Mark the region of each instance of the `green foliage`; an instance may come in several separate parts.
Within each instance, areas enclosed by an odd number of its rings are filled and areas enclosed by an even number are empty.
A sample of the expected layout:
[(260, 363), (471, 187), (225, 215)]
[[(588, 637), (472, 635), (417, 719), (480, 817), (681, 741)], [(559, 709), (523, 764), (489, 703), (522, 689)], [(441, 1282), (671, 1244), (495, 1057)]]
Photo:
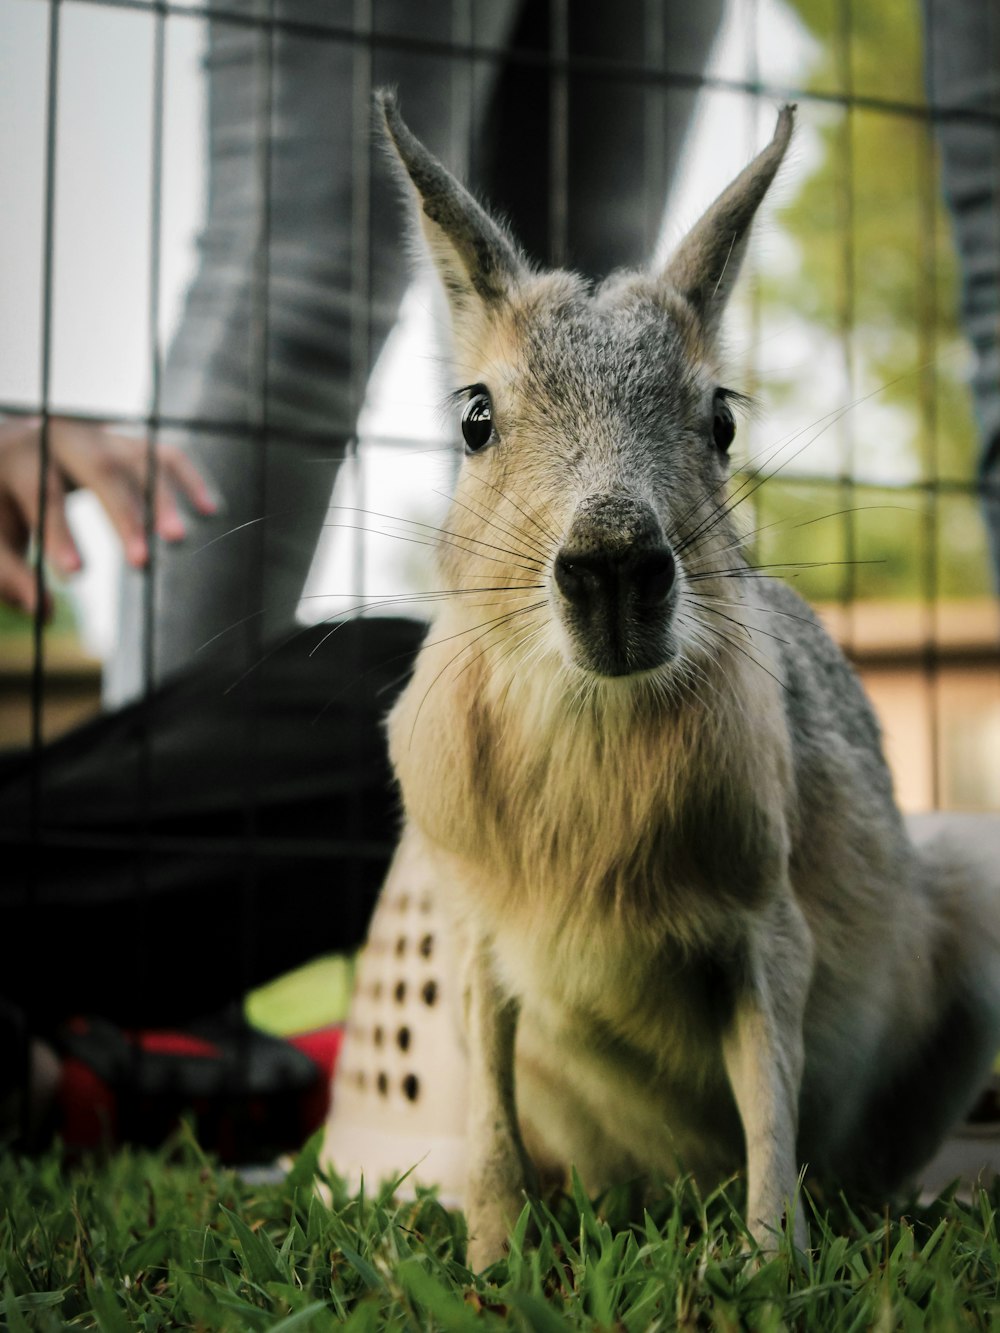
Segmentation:
[(406, 1204), (394, 1200), (391, 1187), (350, 1197), (338, 1180), (325, 1180), (329, 1204), (316, 1192), (318, 1139), (312, 1140), (282, 1182), (252, 1185), (207, 1159), (187, 1134), (158, 1154), (120, 1153), (105, 1161), (66, 1164), (55, 1151), (36, 1160), (0, 1159), (0, 1327), (12, 1330), (205, 1330), (441, 1330), (458, 1332), (510, 1328), (547, 1333), (571, 1327), (644, 1333), (651, 1328), (746, 1329), (988, 1328), (1000, 1301), (999, 1188), (981, 1192), (971, 1207), (948, 1197), (893, 1217), (851, 1211), (843, 1200), (809, 1206), (813, 1249), (802, 1255), (782, 1236), (770, 1258), (755, 1253), (740, 1220), (740, 1190), (737, 1184), (702, 1199), (689, 1181), (665, 1186), (656, 1207), (637, 1219), (630, 1215), (627, 1189), (593, 1202), (575, 1179), (569, 1194), (526, 1205), (513, 1234), (509, 1257), (478, 1276), (465, 1268), (465, 1221), (425, 1192)]
[[(921, 509), (926, 502), (918, 487), (941, 480), (969, 485), (975, 476), (977, 440), (965, 374), (965, 354), (958, 322), (958, 267), (942, 198), (933, 135), (920, 110), (924, 101), (920, 10), (917, 0), (887, 0), (845, 9), (833, 0), (789, 0), (792, 8), (816, 41), (816, 59), (803, 84), (809, 91), (864, 96), (885, 106), (809, 103), (800, 110), (802, 140), (811, 166), (775, 218), (783, 241), (768, 248), (782, 260), (765, 268), (757, 287), (760, 316), (767, 329), (796, 328), (809, 352), (806, 362), (767, 371), (768, 398), (820, 442), (803, 448), (782, 467), (781, 475), (831, 471), (831, 480), (882, 482), (903, 492), (896, 502)], [(886, 581), (861, 577), (845, 586), (833, 570), (803, 570), (796, 585), (811, 599), (846, 596), (915, 598), (932, 590), (923, 538), (911, 546), (909, 525), (885, 517), (876, 546), (893, 575)], [(826, 548), (866, 545), (853, 519), (846, 517), (808, 530), (809, 560), (824, 561)], [(991, 583), (986, 555), (964, 543), (958, 584), (964, 597), (989, 594)], [(788, 508), (793, 489), (773, 497), (774, 483), (764, 488), (770, 523), (782, 509), (791, 522), (812, 515)], [(816, 412), (824, 397), (844, 414), (828, 422)], [(982, 527), (970, 504), (973, 527)]]

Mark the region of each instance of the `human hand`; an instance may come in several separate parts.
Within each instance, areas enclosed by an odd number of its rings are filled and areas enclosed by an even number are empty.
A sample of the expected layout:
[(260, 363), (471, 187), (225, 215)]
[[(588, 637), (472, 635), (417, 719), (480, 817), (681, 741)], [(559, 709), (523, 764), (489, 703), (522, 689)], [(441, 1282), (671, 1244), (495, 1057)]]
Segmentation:
[[(101, 426), (51, 417), (48, 430), (49, 466), (46, 480), (44, 553), (54, 569), (64, 577), (83, 567), (65, 515), (66, 493), (77, 487), (89, 488), (98, 497), (120, 538), (127, 561), (136, 568), (145, 565), (149, 554), (144, 522), (145, 492), (150, 455), (146, 441), (117, 434)], [(39, 528), (39, 492), (41, 465), (41, 419), (21, 418), (0, 422), (0, 601), (33, 613), (38, 609), (36, 578), (25, 557), (29, 541)], [(163, 540), (180, 541), (187, 533), (178, 502), (183, 494), (200, 514), (215, 513), (217, 506), (204, 479), (186, 455), (172, 445), (158, 444), (155, 449), (154, 529)], [(46, 597), (45, 615), (52, 613)]]

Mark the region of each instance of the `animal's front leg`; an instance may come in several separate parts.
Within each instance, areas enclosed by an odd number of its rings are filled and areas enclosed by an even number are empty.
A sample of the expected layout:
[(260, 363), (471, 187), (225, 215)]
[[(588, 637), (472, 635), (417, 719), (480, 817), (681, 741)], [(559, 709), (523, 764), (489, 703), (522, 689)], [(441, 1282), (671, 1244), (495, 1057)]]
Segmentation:
[(525, 1190), (534, 1174), (521, 1139), (516, 1110), (514, 1060), (518, 1004), (499, 989), (487, 945), (480, 942), (474, 948), (467, 968), (466, 1019), (469, 1059), (468, 1165), (466, 1207), (469, 1235), (468, 1257), (471, 1268), (478, 1270), (503, 1256), (510, 1231), (525, 1202)]
[[(774, 1249), (777, 1231), (795, 1202), (798, 1173), (796, 1145), (803, 1062), (803, 1021), (812, 968), (811, 938), (801, 914), (791, 898), (779, 902), (757, 923), (748, 943), (745, 969), (736, 984), (733, 1013), (723, 1039), (724, 1063), (744, 1129), (747, 1173), (747, 1220), (753, 1236), (764, 1249)], [(801, 1206), (794, 1207), (794, 1238), (801, 1249), (807, 1242), (807, 1232)]]

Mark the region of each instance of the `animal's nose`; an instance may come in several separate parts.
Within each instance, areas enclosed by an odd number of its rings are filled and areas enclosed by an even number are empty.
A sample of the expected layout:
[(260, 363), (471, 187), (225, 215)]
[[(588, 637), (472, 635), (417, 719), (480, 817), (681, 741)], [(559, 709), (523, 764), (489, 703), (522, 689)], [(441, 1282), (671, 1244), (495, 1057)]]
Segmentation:
[(667, 601), (675, 580), (676, 566), (672, 551), (662, 544), (648, 549), (619, 549), (576, 552), (564, 548), (556, 558), (554, 568), (555, 580), (564, 597), (581, 610), (596, 610), (629, 604), (639, 609), (656, 610)]

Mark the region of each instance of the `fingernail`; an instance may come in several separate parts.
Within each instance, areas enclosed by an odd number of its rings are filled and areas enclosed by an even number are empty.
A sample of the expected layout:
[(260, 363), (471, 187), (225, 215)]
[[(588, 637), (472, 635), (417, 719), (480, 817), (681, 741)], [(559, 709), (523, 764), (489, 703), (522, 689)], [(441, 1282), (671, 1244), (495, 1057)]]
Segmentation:
[(139, 537), (128, 541), (125, 549), (127, 562), (136, 567), (140, 567), (146, 564), (147, 556), (147, 549), (145, 541)]
[(159, 530), (159, 534), (164, 540), (173, 542), (181, 540), (186, 537), (186, 529), (182, 521), (178, 518), (164, 520)]

